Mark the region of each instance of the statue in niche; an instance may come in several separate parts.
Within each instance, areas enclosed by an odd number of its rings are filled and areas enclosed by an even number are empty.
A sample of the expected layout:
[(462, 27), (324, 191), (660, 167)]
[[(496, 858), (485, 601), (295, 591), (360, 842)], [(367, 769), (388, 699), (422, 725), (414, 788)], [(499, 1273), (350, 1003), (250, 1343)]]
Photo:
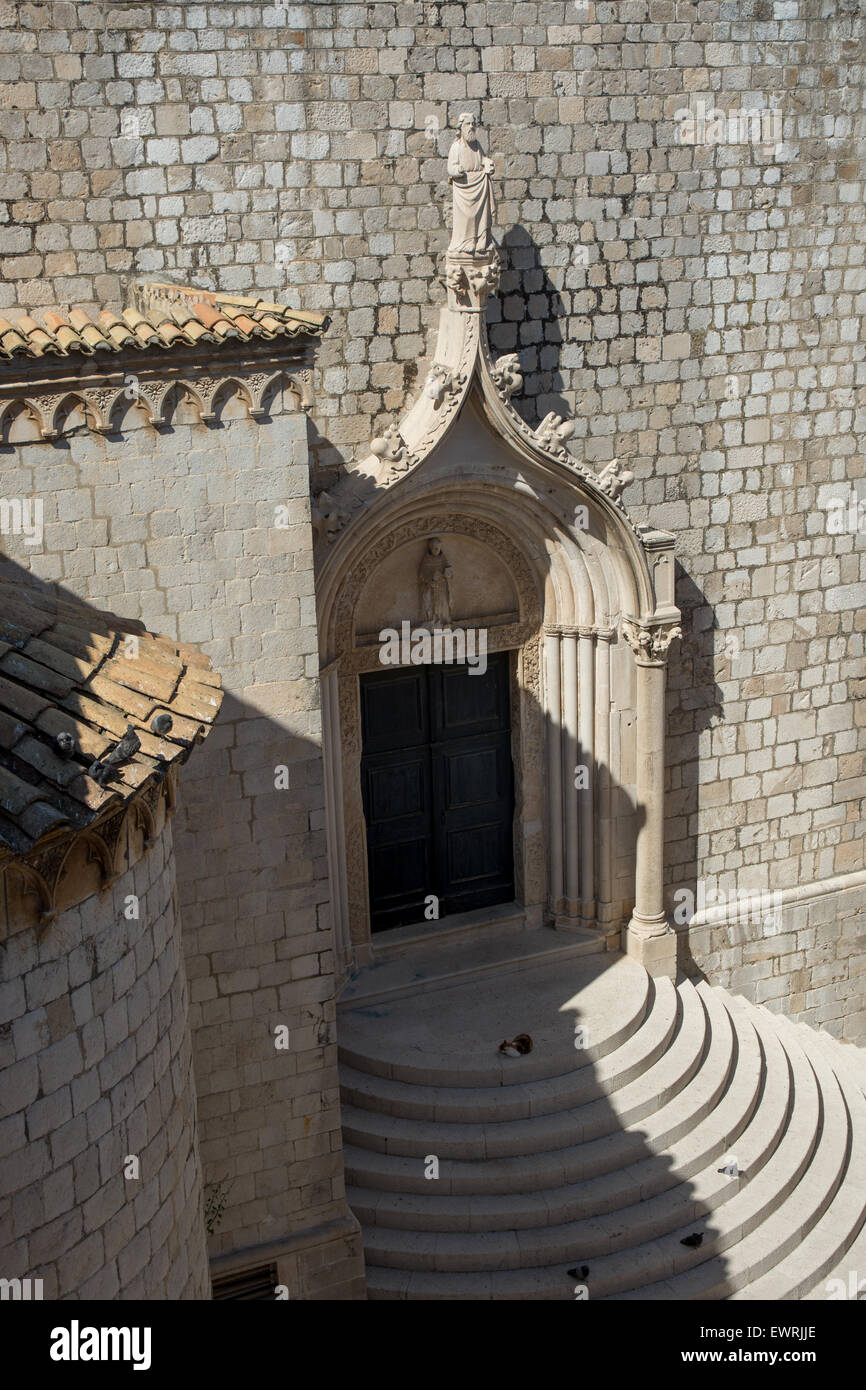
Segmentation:
[(427, 545), (427, 552), (421, 560), (418, 573), (419, 590), (422, 613), (425, 622), (433, 624), (448, 623), (451, 618), (451, 595), (450, 580), (453, 574), (453, 570), (443, 552), (440, 537), (434, 536), (429, 538)]
[(491, 178), (494, 168), (493, 161), (485, 156), (476, 138), (476, 118), (469, 113), (461, 113), (458, 119), (459, 136), (450, 147), (448, 158), (448, 172), (453, 194), (453, 215), (452, 236), (448, 249), (449, 253), (480, 253), (493, 248), (492, 227), (494, 207)]

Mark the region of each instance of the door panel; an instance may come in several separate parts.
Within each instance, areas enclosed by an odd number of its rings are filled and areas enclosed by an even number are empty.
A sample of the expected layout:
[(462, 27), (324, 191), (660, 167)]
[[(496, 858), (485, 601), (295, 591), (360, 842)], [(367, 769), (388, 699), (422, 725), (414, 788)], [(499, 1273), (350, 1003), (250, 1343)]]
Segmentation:
[(431, 727), (431, 739), (436, 740), (507, 729), (510, 724), (509, 675), (508, 654), (503, 652), (489, 656), (486, 671), (482, 674), (470, 673), (470, 668), (462, 666), (429, 667), (434, 694)]
[(372, 673), (361, 678), (361, 693), (362, 733), (364, 754), (419, 746), (429, 740), (428, 683), (425, 677), (425, 668)]
[(432, 893), (440, 899), (440, 917), (513, 898), (513, 772), (510, 749), (509, 671), (507, 652), (490, 657), (485, 675), (470, 674), (468, 666), (430, 666), (361, 676), (361, 696), (363, 737), (362, 784), (367, 830), (372, 930), (423, 920), (425, 900)]
[(362, 789), (367, 829), (369, 883), (373, 926), (378, 930), (422, 918), (424, 898), (433, 891), (432, 802), (429, 754), (425, 745), (420, 748), (375, 754), (362, 760)]

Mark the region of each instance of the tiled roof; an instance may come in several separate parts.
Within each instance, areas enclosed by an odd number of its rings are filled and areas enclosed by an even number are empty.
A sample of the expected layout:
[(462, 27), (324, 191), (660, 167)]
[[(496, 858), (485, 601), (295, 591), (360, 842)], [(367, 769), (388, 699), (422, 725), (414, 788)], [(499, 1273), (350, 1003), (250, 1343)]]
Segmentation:
[(95, 321), (81, 308), (72, 308), (66, 316), (53, 312), (44, 313), (44, 327), (26, 313), (13, 323), (0, 316), (0, 358), (66, 356), (77, 353), (89, 356), (102, 352), (112, 354), (131, 349), (170, 349), (201, 344), (219, 344), (233, 340), (240, 342), (321, 335), (330, 323), (327, 315), (304, 312), (255, 297), (235, 296), (183, 286), (137, 280), (132, 286), (129, 306), (118, 316), (104, 308)]
[(45, 836), (59, 829), (82, 830), (108, 809), (118, 807), (171, 764), (182, 761), (214, 722), (222, 699), (219, 677), (211, 671), (208, 659), (191, 646), (149, 634), (141, 624), (119, 619), (33, 583), (0, 576), (0, 857), (25, 853)]

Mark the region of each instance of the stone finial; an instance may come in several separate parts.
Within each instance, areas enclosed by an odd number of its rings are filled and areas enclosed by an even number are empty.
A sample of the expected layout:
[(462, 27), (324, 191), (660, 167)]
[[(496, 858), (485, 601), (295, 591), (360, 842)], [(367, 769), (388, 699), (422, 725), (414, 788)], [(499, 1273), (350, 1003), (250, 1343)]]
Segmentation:
[(458, 387), (466, 379), (463, 374), (454, 372), (451, 368), (434, 362), (429, 370), (423, 389), (424, 395), (438, 404), (446, 394)]
[(575, 425), (573, 421), (567, 420), (552, 411), (544, 419), (534, 432), (535, 439), (539, 444), (550, 452), (562, 457), (568, 457), (568, 451), (564, 442), (574, 434)]
[(397, 462), (402, 459), (406, 448), (405, 442), (400, 434), (398, 426), (392, 423), (384, 431), (382, 435), (373, 439), (370, 447), (372, 453), (377, 457), (392, 462)]

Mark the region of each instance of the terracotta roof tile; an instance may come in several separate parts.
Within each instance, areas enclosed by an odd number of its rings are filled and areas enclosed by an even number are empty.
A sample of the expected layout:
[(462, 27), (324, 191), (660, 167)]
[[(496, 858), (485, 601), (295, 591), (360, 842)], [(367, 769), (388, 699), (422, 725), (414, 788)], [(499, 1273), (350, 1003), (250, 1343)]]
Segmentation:
[[(146, 632), (142, 625), (101, 613), (27, 578), (10, 578), (0, 571), (0, 609), (4, 639), (14, 639), (0, 654), (0, 855), (20, 855), (57, 829), (82, 830), (107, 809), (121, 804), (172, 764), (182, 762), (216, 719), (222, 696), (218, 677), (198, 650)], [(115, 765), (93, 766), (113, 752), (132, 726), (135, 735), (127, 758)], [(149, 728), (155, 714), (169, 714), (172, 726), (159, 734)], [(126, 637), (132, 632), (138, 637), (138, 657), (126, 657)]]
[(44, 327), (25, 312), (14, 323), (0, 316), (0, 358), (62, 356), (77, 352), (90, 356), (97, 352), (116, 353), (129, 348), (169, 350), (203, 341), (270, 339), (280, 337), (317, 336), (327, 330), (329, 316), (297, 310), (254, 296), (237, 296), (158, 282), (136, 281), (131, 290), (131, 300), (119, 316), (106, 309), (100, 311), (98, 324), (80, 307), (74, 307), (65, 315), (50, 310), (44, 314)]

